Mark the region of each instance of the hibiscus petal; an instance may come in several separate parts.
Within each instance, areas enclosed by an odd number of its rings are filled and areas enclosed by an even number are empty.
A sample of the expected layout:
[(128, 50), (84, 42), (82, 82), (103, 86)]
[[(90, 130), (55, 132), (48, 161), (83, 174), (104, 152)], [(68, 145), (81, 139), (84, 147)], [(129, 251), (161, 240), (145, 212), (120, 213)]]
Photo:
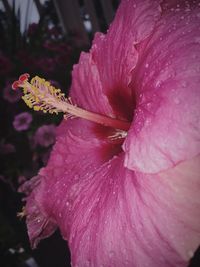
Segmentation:
[[(76, 197), (72, 208), (69, 241), (73, 266), (129, 266), (180, 267), (187, 266), (189, 260), (192, 256), (200, 241), (200, 233), (199, 229), (200, 217), (200, 201), (199, 197), (200, 181), (199, 177), (200, 169), (200, 157), (190, 161), (180, 164), (172, 170), (164, 172), (159, 175), (150, 175), (134, 172), (123, 167), (123, 154), (122, 154), (102, 166), (94, 173), (88, 176), (87, 178), (80, 182)], [(66, 231), (64, 222), (62, 225), (62, 232)], [(66, 210), (63, 208), (62, 215), (66, 214)]]
[(29, 181), (25, 182), (19, 189), (19, 192), (23, 192), (28, 196), (25, 198), (26, 202), (26, 206), (25, 210), (26, 220), (28, 231), (28, 233), (31, 245), (32, 248), (36, 248), (37, 244), (39, 243), (41, 239), (47, 238), (53, 234), (57, 227), (55, 223), (45, 211), (45, 210), (42, 206), (43, 200), (42, 202), (43, 196), (43, 189), (41, 185), (40, 186), (41, 178), (39, 175), (34, 177)]
[[(97, 150), (100, 145), (99, 141), (83, 142), (75, 136), (65, 133), (70, 127), (65, 123), (59, 128), (60, 134), (50, 160), (48, 166), (41, 171), (41, 181), (37, 184), (37, 189), (33, 191), (27, 200), (26, 210), (34, 215), (35, 202), (40, 210), (40, 218), (45, 217), (49, 221), (58, 225), (64, 238), (68, 239), (71, 252), (72, 266), (127, 266), (182, 267), (187, 266), (189, 260), (192, 256), (200, 241), (199, 225), (200, 221), (200, 200), (199, 196), (200, 182), (200, 157), (180, 164), (171, 170), (159, 174), (150, 174), (137, 173), (123, 167), (124, 157), (123, 153), (102, 164), (104, 158), (97, 158)], [(36, 218), (33, 216), (28, 218), (29, 236), (32, 232), (35, 240), (40, 241), (36, 237), (37, 232), (40, 238), (44, 237), (36, 227)], [(43, 233), (52, 233), (43, 223)], [(71, 122), (74, 130), (75, 120)], [(77, 155), (77, 145), (80, 151)], [(69, 145), (68, 150), (64, 149)], [(32, 223), (29, 219), (33, 219)]]
[[(190, 110), (196, 117), (196, 108), (194, 100), (196, 93), (196, 81), (190, 84), (192, 94), (179, 85), (183, 72), (176, 74), (177, 79), (168, 79), (164, 76), (156, 80), (163, 58), (168, 59), (168, 50), (160, 54), (154, 40), (161, 41), (159, 33), (163, 31), (163, 47), (166, 49), (170, 43), (178, 35), (164, 32), (165, 25), (162, 20), (152, 38), (146, 39), (152, 32), (153, 28), (148, 29), (149, 24), (154, 26), (158, 16), (158, 1), (135, 1), (140, 11), (144, 2), (146, 8), (140, 13), (141, 19), (139, 25), (144, 25), (140, 30), (141, 34), (132, 39), (132, 47), (128, 42), (127, 37), (130, 32), (127, 28), (131, 17), (122, 15), (133, 11), (133, 1), (122, 1), (118, 19), (120, 23), (112, 26), (107, 37), (97, 36), (91, 54), (83, 54), (81, 58), (81, 64), (75, 68), (71, 95), (79, 105), (97, 112), (128, 118), (125, 110), (119, 111), (116, 104), (109, 92), (118, 92), (116, 98), (121, 96), (120, 91), (131, 95), (126, 86), (135, 90), (138, 98), (135, 118), (124, 147), (126, 154), (122, 152), (120, 144), (115, 144), (108, 138), (111, 129), (103, 127), (78, 119), (64, 121), (58, 130), (57, 140), (47, 166), (40, 171), (40, 181), (27, 199), (26, 211), (29, 217), (27, 218), (30, 238), (34, 238), (33, 243), (36, 244), (43, 236), (34, 223), (35, 217), (41, 216), (43, 222), (50, 221), (54, 227), (58, 225), (64, 238), (68, 239), (72, 255), (72, 266), (124, 266), (185, 267), (199, 243), (200, 237), (199, 225), (200, 221), (200, 200), (199, 196), (200, 182), (200, 157), (196, 158), (178, 165), (172, 169), (158, 174), (145, 174), (141, 172), (136, 172), (131, 169), (155, 172), (167, 166), (165, 157), (173, 161), (179, 147), (161, 154), (162, 138), (163, 132), (162, 124), (169, 122), (172, 128), (172, 140), (177, 129), (183, 130), (182, 124), (178, 127), (173, 127), (174, 122), (180, 123), (180, 111), (174, 97), (175, 92), (183, 103), (182, 107), (185, 113), (187, 109), (184, 96), (189, 102), (188, 106), (194, 103), (194, 108)], [(114, 53), (107, 42), (107, 38), (113, 41), (111, 37), (116, 38), (116, 44), (127, 39), (127, 45), (132, 56), (128, 57), (128, 51), (125, 47), (121, 48), (113, 47)], [(152, 117), (149, 140), (145, 126), (147, 116)], [(153, 61), (152, 71), (145, 74), (144, 63), (148, 69), (148, 59)], [(121, 34), (123, 26), (126, 34), (122, 40), (114, 32), (119, 27)], [(147, 112), (143, 107), (143, 99), (148, 99), (152, 102)], [(191, 70), (192, 59), (188, 60), (187, 51), (183, 54), (190, 66), (184, 74)], [(44, 228), (44, 223), (40, 229), (48, 236), (53, 228)], [(183, 64), (179, 56), (173, 63), (175, 67)], [(117, 90), (114, 86), (114, 77), (119, 77)], [(185, 118), (187, 128), (190, 116), (187, 111)], [(104, 63), (102, 57), (98, 56), (98, 50), (105, 54)], [(195, 134), (192, 129), (187, 129), (184, 133)], [(132, 81), (130, 74), (137, 63)], [(157, 133), (160, 128), (156, 128), (157, 122), (161, 129), (161, 138)], [(143, 57), (138, 58), (138, 52), (144, 51)], [(149, 13), (149, 19), (143, 17), (144, 13)], [(137, 45), (137, 53), (133, 44), (144, 41)], [(168, 15), (173, 23), (173, 17), (169, 11)], [(34, 217), (35, 211), (35, 205), (38, 209), (38, 213)], [(132, 25), (137, 26), (138, 17)], [(124, 167), (124, 157), (127, 165), (129, 169)], [(192, 142), (192, 148), (195, 139), (187, 139)], [(118, 55), (117, 62), (111, 66)], [(173, 87), (182, 89), (172, 91)], [(120, 55), (124, 51), (124, 59)], [(162, 84), (157, 83), (162, 78)], [(175, 47), (174, 52), (180, 51)], [(191, 125), (196, 127), (196, 122)]]
[(99, 75), (98, 69), (92, 58), (91, 54), (87, 53), (82, 53), (79, 60), (79, 64), (74, 65), (73, 69), (72, 78), (72, 85), (70, 91), (70, 95), (74, 103), (79, 106), (87, 110), (92, 111), (96, 113), (106, 114), (108, 116), (113, 117), (113, 113), (111, 108), (106, 97), (103, 92), (102, 85)]
[[(131, 73), (135, 67), (138, 59), (138, 54), (135, 45), (148, 37), (153, 30), (155, 23), (158, 19), (160, 14), (159, 5), (159, 0), (150, 1), (148, 0), (143, 1), (135, 0), (127, 1), (122, 1), (115, 18), (115, 19), (106, 35), (99, 33), (97, 34), (90, 52), (90, 54), (82, 54), (80, 60), (79, 64), (75, 66), (73, 73), (72, 85), (71, 90), (71, 95), (75, 102), (79, 104), (86, 109), (105, 114), (109, 116), (116, 116), (125, 119), (131, 119), (134, 110), (135, 100), (134, 90), (131, 91), (128, 86), (131, 80), (132, 75)], [(107, 106), (105, 106), (105, 96), (111, 107)]]
[(189, 7), (183, 4), (184, 1), (180, 1), (181, 5), (165, 10), (162, 18), (157, 25), (156, 30), (148, 41), (138, 47), (139, 55), (139, 59), (137, 69), (134, 74), (133, 80), (131, 86), (137, 89), (137, 105), (133, 122), (124, 146), (124, 149), (126, 153), (125, 166), (131, 169), (152, 173), (169, 168), (180, 162), (195, 156), (200, 152), (200, 141), (199, 137), (200, 129), (200, 92), (199, 88), (200, 80), (200, 15), (200, 8), (196, 6)]
[[(109, 139), (101, 133), (101, 127), (81, 119), (70, 119), (66, 121), (64, 120), (57, 130), (57, 141), (54, 147), (47, 165), (45, 168), (41, 169), (36, 183), (34, 178), (29, 182), (24, 185), (20, 190), (30, 195), (27, 198), (26, 210), (28, 231), (32, 246), (35, 247), (40, 240), (46, 237), (52, 233), (49, 229), (51, 224), (47, 224), (47, 222), (60, 225), (64, 223), (65, 227), (70, 224), (70, 219), (71, 207), (73, 204), (73, 198), (77, 197), (80, 180), (84, 180), (84, 177), (93, 172), (105, 162), (109, 161), (114, 155), (122, 152), (121, 145)], [(67, 230), (62, 235), (68, 239)], [(63, 210), (67, 211), (64, 215), (66, 219), (63, 218)], [(104, 127), (107, 131), (110, 132), (109, 128)]]

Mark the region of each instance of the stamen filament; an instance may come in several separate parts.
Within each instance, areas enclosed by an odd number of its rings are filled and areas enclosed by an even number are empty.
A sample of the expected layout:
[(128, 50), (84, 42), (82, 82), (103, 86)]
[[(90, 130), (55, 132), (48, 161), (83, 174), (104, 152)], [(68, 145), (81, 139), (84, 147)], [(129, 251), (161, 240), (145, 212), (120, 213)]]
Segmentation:
[(126, 131), (130, 128), (130, 124), (129, 122), (116, 119), (99, 114), (88, 111), (72, 105), (67, 103), (66, 102), (63, 106), (63, 109), (62, 109), (64, 113), (69, 113), (77, 117), (78, 117), (89, 120), (90, 121), (101, 124), (105, 126), (112, 127), (116, 129), (120, 129)]
[(28, 79), (29, 78), (28, 74), (23, 74), (25, 75), (21, 75), (19, 80), (13, 83), (13, 87), (14, 91), (17, 87), (22, 87), (24, 94), (23, 99), (27, 105), (37, 111), (41, 110), (41, 111), (45, 112), (54, 113), (58, 114), (59, 112), (63, 112), (66, 118), (71, 116), (72, 117), (77, 117), (85, 119), (106, 126), (121, 130), (126, 131), (130, 128), (130, 122), (120, 120), (103, 115), (91, 112), (83, 109), (73, 104), (71, 98), (66, 98), (64, 94), (60, 90), (55, 88), (48, 82), (36, 76), (32, 79), (29, 84)]

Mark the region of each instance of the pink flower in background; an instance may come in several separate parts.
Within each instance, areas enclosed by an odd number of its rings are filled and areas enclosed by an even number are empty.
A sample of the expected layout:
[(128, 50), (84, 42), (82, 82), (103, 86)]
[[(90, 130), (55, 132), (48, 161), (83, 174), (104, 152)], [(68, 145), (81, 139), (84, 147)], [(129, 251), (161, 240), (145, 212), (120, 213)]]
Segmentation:
[(15, 116), (13, 123), (13, 127), (14, 127), (16, 131), (23, 131), (29, 129), (30, 125), (32, 121), (32, 115), (28, 112), (23, 112)]
[(194, 1), (122, 0), (114, 21), (106, 35), (98, 33), (89, 53), (82, 53), (79, 64), (74, 67), (70, 94), (73, 100), (79, 107), (122, 121), (129, 121), (131, 126), (127, 132), (104, 126), (78, 118), (63, 121), (57, 130), (57, 140), (46, 167), (40, 170), (39, 174), (24, 185), (24, 191), (28, 192), (26, 208), (28, 231), (31, 244), (35, 248), (40, 240), (52, 234), (58, 226), (64, 239), (68, 240), (71, 253), (72, 266), (139, 267), (185, 267), (200, 243), (200, 145), (199, 141), (200, 125), (200, 44), (199, 40), (200, 30), (200, 1)]
[(12, 90), (12, 83), (8, 82), (7, 83), (4, 89), (3, 90), (3, 95), (4, 99), (11, 103), (13, 103), (17, 102), (21, 99), (22, 95), (22, 92), (19, 90)]
[(45, 147), (49, 147), (51, 145), (55, 143), (55, 129), (56, 129), (55, 125), (51, 124), (52, 125), (44, 125), (38, 128), (35, 134), (34, 138), (35, 144), (38, 144)]

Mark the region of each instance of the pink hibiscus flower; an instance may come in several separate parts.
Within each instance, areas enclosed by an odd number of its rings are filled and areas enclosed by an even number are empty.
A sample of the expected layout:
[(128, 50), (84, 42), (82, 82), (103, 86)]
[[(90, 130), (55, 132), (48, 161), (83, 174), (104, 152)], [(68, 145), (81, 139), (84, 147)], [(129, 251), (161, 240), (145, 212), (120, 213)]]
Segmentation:
[(55, 125), (51, 124), (52, 125), (43, 125), (37, 129), (36, 134), (35, 132), (34, 140), (35, 144), (39, 144), (41, 146), (48, 147), (53, 144), (54, 144), (55, 140)]
[[(200, 1), (122, 0), (114, 21), (107, 34), (97, 34), (89, 53), (82, 53), (79, 64), (74, 67), (70, 94), (75, 103), (86, 110), (116, 119), (108, 127), (80, 118), (63, 120), (57, 131), (57, 139), (47, 166), (39, 171), (39, 175), (24, 185), (24, 190), (29, 192), (25, 209), (30, 240), (33, 248), (41, 239), (51, 235), (58, 226), (64, 239), (68, 240), (71, 253), (72, 266), (139, 267), (185, 267), (200, 243), (200, 145), (199, 141), (200, 113), (200, 93), (199, 89), (200, 79)], [(119, 130), (115, 129), (114, 122), (118, 121)], [(130, 130), (125, 129), (130, 123)]]
[(19, 114), (17, 114), (14, 118), (13, 123), (13, 127), (14, 127), (16, 131), (23, 131), (28, 130), (33, 119), (31, 113), (27, 112), (23, 112)]

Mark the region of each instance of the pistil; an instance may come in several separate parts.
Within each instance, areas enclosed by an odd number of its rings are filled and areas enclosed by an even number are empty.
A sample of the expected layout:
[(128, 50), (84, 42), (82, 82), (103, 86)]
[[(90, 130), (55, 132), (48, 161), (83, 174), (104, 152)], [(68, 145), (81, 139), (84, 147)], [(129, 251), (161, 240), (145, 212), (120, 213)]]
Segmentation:
[(128, 131), (130, 127), (130, 122), (116, 119), (117, 118), (112, 118), (101, 114), (90, 112), (92, 111), (85, 110), (73, 104), (70, 98), (66, 98), (64, 94), (61, 91), (61, 90), (54, 87), (48, 82), (41, 78), (37, 76), (32, 78), (31, 82), (28, 82), (29, 74), (24, 74), (19, 77), (19, 80), (13, 83), (12, 87), (15, 91), (19, 87), (23, 88), (24, 96), (22, 97), (25, 102), (29, 107), (35, 109), (33, 110), (39, 111), (48, 112), (52, 114), (54, 113), (58, 114), (60, 112), (64, 113), (66, 117), (77, 117), (91, 121), (99, 124), (117, 129), (124, 131)]

